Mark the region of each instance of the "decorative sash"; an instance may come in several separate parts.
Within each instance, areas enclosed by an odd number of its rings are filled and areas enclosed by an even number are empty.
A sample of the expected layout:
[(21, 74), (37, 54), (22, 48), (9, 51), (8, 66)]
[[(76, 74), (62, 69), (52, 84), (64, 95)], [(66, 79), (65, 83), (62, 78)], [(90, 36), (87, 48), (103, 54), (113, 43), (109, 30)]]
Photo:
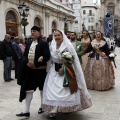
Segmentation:
[(64, 77), (63, 87), (69, 87), (71, 94), (77, 92), (78, 88), (78, 87), (75, 74), (73, 69), (72, 64), (66, 63), (64, 63), (63, 66), (65, 78)]

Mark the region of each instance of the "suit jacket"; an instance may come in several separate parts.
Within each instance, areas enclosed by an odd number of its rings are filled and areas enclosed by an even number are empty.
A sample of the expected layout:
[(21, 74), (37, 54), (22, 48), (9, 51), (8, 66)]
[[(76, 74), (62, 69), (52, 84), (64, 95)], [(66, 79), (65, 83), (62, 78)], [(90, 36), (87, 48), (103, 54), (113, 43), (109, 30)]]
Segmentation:
[[(43, 75), (42, 69), (32, 69), (27, 66), (28, 60), (28, 56), (30, 47), (32, 43), (32, 41), (28, 41), (30, 42), (27, 42), (25, 50), (22, 61), (21, 65), (20, 72), (17, 84), (21, 85), (20, 96), (20, 97), (19, 101), (22, 102), (22, 101), (26, 96), (25, 92), (28, 88), (33, 89), (36, 87), (33, 85), (37, 85), (43, 83), (41, 80), (43, 80), (43, 81), (45, 80), (41, 79), (41, 77), (43, 78), (47, 77), (45, 76), (47, 75), (43, 76), (44, 74)], [(40, 38), (38, 38), (38, 44), (36, 46), (34, 59), (34, 63), (36, 67), (37, 68), (41, 66), (46, 66), (47, 61), (50, 59), (50, 54), (49, 47), (48, 43)], [(43, 62), (38, 62), (38, 58), (41, 56), (43, 56)], [(34, 84), (35, 81), (39, 83), (36, 83)], [(45, 70), (45, 69), (43, 70), (44, 72)], [(42, 82), (39, 82), (40, 80)]]
[[(37, 39), (38, 43), (36, 46), (35, 53), (34, 63), (36, 67), (36, 68), (41, 66), (45, 66), (47, 61), (49, 60), (50, 56), (49, 46), (48, 43), (40, 38)], [(30, 42), (27, 42), (25, 50), (23, 57), (24, 61), (27, 62), (28, 62), (28, 55), (30, 47), (32, 43), (32, 41), (28, 41)], [(38, 62), (38, 58), (41, 56), (43, 56), (43, 62)]]

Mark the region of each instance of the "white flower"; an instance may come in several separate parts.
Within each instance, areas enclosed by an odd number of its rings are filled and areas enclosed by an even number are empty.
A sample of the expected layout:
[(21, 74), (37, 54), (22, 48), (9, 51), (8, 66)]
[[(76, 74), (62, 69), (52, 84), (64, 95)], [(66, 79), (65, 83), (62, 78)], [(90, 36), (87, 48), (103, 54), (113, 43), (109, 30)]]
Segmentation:
[(66, 58), (72, 58), (72, 55), (68, 54), (67, 53)]
[(112, 53), (108, 56), (111, 57), (115, 57), (116, 55)]
[(72, 55), (68, 52), (64, 52), (63, 54), (62, 52), (62, 57), (71, 58), (72, 58)]
[(66, 56), (67, 52), (65, 52), (61, 55)]
[(72, 55), (68, 52), (66, 52), (66, 58), (72, 58)]

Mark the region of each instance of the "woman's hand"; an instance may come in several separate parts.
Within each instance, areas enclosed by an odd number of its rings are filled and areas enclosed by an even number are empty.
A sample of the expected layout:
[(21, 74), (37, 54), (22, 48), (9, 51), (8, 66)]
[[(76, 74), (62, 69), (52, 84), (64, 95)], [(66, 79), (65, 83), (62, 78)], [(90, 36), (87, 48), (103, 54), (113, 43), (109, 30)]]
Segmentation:
[(103, 58), (105, 55), (105, 53), (103, 51), (102, 54)]
[(65, 75), (64, 74), (64, 72), (63, 68), (61, 68), (58, 70), (58, 74), (61, 76)]
[(39, 56), (38, 62), (42, 62), (43, 60), (43, 56), (41, 56), (40, 58)]

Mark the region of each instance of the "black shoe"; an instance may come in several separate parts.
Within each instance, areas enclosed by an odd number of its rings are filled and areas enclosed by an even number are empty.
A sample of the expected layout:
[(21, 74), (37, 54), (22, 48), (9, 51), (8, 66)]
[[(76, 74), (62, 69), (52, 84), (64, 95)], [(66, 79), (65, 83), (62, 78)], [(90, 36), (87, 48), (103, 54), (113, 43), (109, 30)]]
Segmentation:
[(8, 79), (11, 80), (15, 80), (12, 78)]
[(55, 119), (56, 117), (55, 113), (54, 115), (52, 114), (48, 116), (47, 119)]
[(30, 117), (30, 113), (23, 113), (23, 112), (19, 114), (16, 114), (16, 116), (20, 117), (24, 117), (22, 116), (26, 117)]
[(41, 107), (40, 109), (39, 107), (38, 114), (40, 114), (44, 112)]
[(11, 80), (5, 80), (5, 82), (11, 82)]

